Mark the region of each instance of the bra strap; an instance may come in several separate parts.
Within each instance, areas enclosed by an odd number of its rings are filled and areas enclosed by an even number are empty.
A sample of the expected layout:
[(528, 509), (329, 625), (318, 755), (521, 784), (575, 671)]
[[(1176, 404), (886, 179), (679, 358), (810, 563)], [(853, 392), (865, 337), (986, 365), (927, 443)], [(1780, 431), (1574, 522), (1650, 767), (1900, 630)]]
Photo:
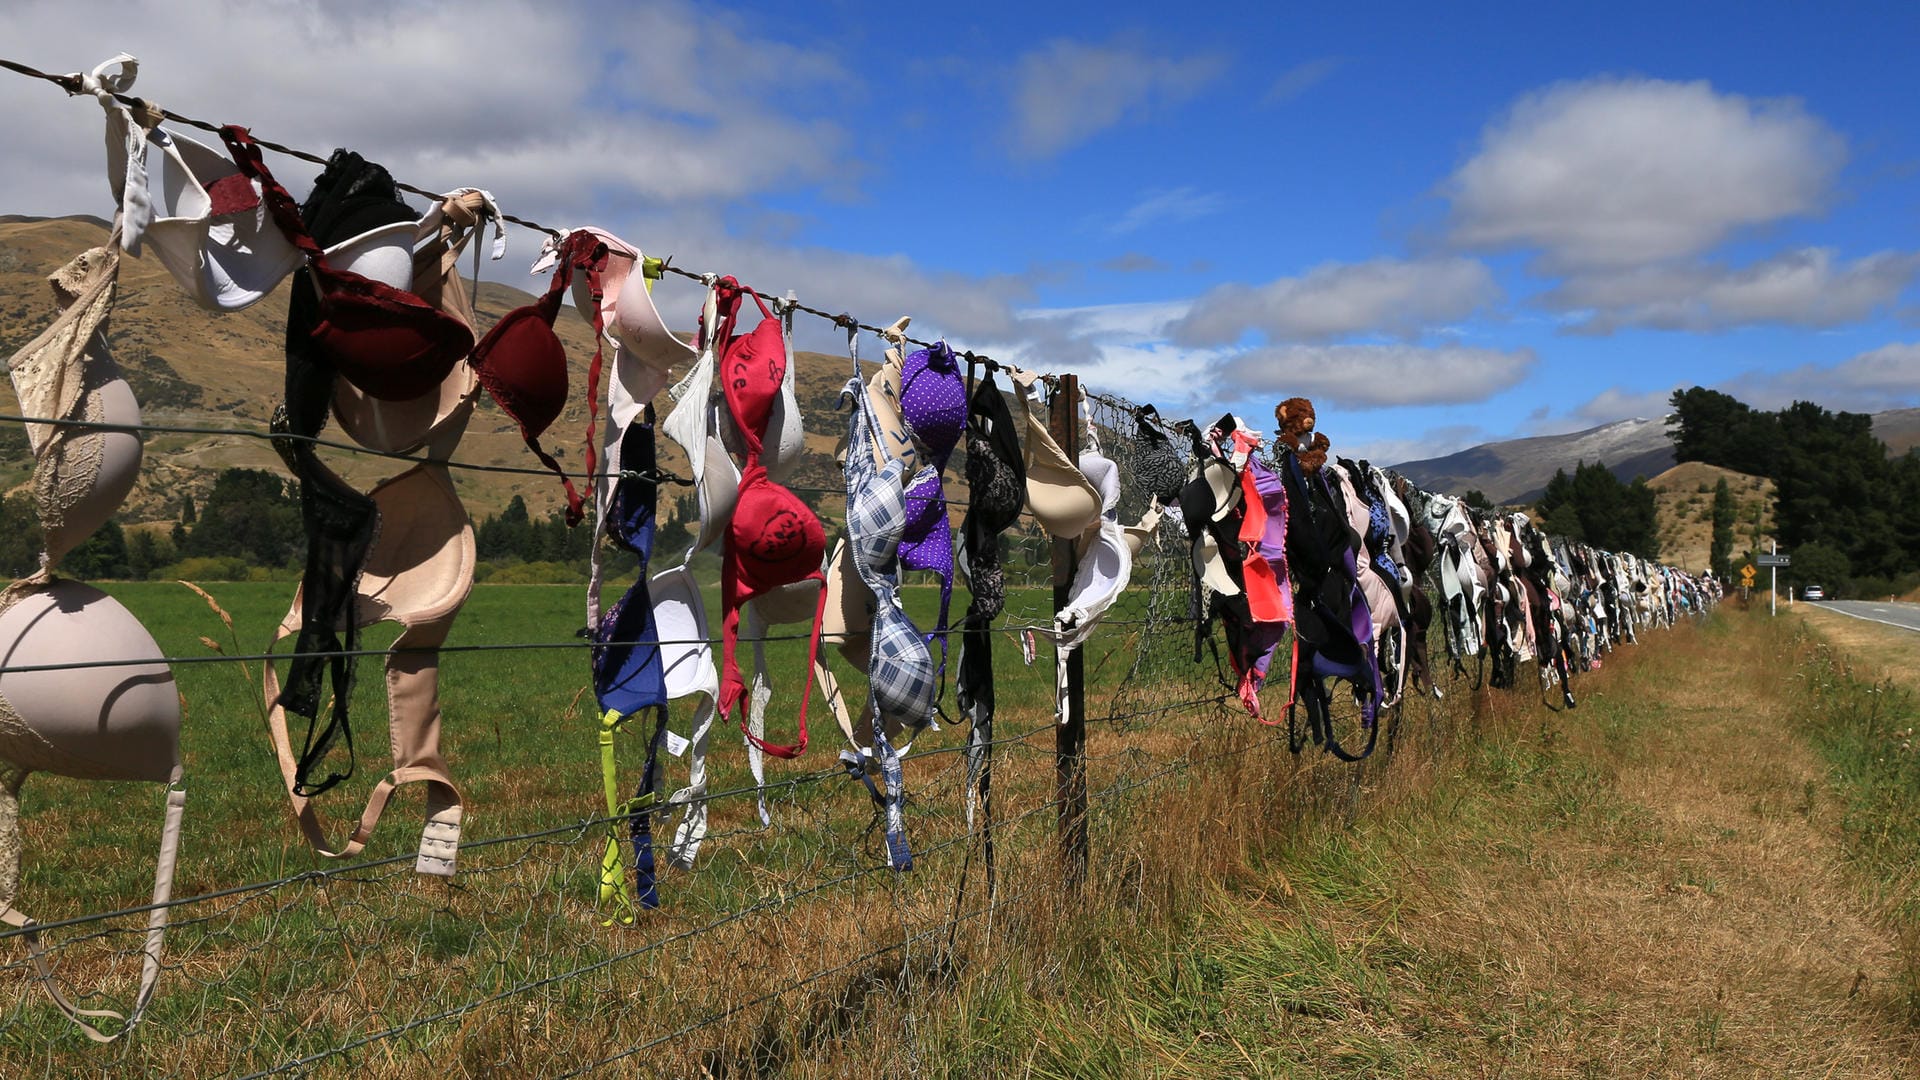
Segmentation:
[(259, 146), (247, 128), (235, 125), (220, 128), (220, 135), (236, 165), (245, 176), (261, 184), (263, 198), (273, 219), (287, 239), (308, 256), (310, 261), (324, 272), (330, 271), (322, 249), (309, 233), (290, 194), (278, 183), (265, 163)]
[[(426, 645), (415, 637), (416, 628), (408, 628), (395, 641), (386, 665), (392, 748), (397, 767), (376, 785), (351, 836), (336, 850), (327, 838), (326, 824), (310, 798), (296, 793), (297, 766), (292, 751), (283, 708), (276, 704), (280, 687), (271, 662), (262, 665), (269, 735), (282, 772), (294, 816), (311, 847), (325, 858), (348, 858), (363, 851), (394, 790), (403, 783), (424, 782), (428, 785), (425, 821), (415, 866), (416, 873), (450, 877), (455, 873), (458, 843), (463, 820), (463, 801), (438, 751), (437, 651), (418, 655), (401, 651)], [(429, 699), (426, 711), (432, 718), (410, 733), (409, 745), (402, 745), (400, 731), (393, 727), (396, 700), (418, 695)], [(299, 609), (297, 605), (276, 631), (275, 644), (298, 629)]]
[[(46, 959), (33, 919), (9, 903), (0, 909), (0, 923), (22, 930), (36, 976), (56, 1006), (93, 1042), (107, 1044), (122, 1038), (137, 1026), (153, 997), (161, 969), (161, 954), (165, 932), (169, 923), (171, 890), (177, 861), (186, 792), (179, 786), (180, 774), (177, 766), (167, 788), (165, 817), (148, 922), (147, 938), (142, 950), (142, 973), (131, 1011), (124, 1016), (115, 1010), (77, 1008), (66, 996)], [(25, 773), (18, 773), (6, 778), (0, 797), (12, 801), (17, 811), (18, 789)], [(89, 1018), (124, 1022), (118, 1031), (108, 1035), (89, 1022)]]
[[(797, 720), (797, 741), (790, 745), (772, 743), (751, 731), (745, 706), (744, 682), (741, 678), (736, 657), (740, 611), (734, 607), (723, 616), (722, 640), (723, 654), (721, 711), (729, 715), (738, 710), (741, 730), (747, 741), (769, 755), (789, 760), (799, 757), (809, 744), (807, 716), (814, 680), (803, 680), (802, 699)], [(827, 597), (827, 583), (823, 572), (817, 571), (802, 580), (818, 581), (820, 587), (810, 637), (808, 667), (817, 662)]]

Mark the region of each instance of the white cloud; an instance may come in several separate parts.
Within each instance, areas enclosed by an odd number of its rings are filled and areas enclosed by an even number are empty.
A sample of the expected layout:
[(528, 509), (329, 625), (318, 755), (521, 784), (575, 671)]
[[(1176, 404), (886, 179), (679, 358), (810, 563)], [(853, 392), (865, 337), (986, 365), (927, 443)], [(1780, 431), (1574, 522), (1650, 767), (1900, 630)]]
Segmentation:
[(1655, 266), (1574, 274), (1540, 298), (1549, 307), (1577, 314), (1569, 329), (1579, 333), (1606, 334), (1625, 327), (1704, 332), (1755, 324), (1827, 328), (1860, 321), (1892, 305), (1920, 272), (1920, 255), (1887, 251), (1846, 262), (1828, 248), (1804, 248), (1781, 253), (1753, 265), (1736, 268), (1702, 263)]
[(1298, 64), (1284, 72), (1276, 79), (1262, 99), (1262, 104), (1270, 106), (1284, 103), (1299, 96), (1328, 78), (1344, 64), (1344, 58), (1329, 56), (1314, 59)]
[(1198, 299), (1189, 314), (1169, 328), (1174, 340), (1190, 345), (1216, 345), (1234, 342), (1252, 330), (1272, 341), (1319, 341), (1360, 333), (1383, 332), (1412, 337), (1431, 324), (1464, 317), (1500, 299), (1502, 293), (1485, 264), (1465, 257), (1411, 260), (1380, 258), (1361, 263), (1322, 265), (1299, 277), (1282, 278), (1259, 286), (1232, 284), (1215, 287)]
[(1742, 228), (1816, 212), (1846, 156), (1845, 141), (1794, 99), (1754, 99), (1715, 91), (1708, 83), (1610, 78), (1556, 85), (1524, 97), (1483, 133), (1480, 149), (1442, 187), (1451, 202), (1450, 236), (1455, 245), (1478, 249), (1530, 249), (1542, 252), (1551, 267), (1617, 267), (1692, 255), (1708, 250)]
[(1426, 346), (1404, 345), (1337, 344), (1269, 346), (1238, 353), (1217, 364), (1211, 377), (1215, 385), (1231, 387), (1238, 394), (1300, 395), (1335, 408), (1358, 410), (1419, 405), (1463, 404), (1482, 401), (1519, 383), (1538, 362), (1532, 350), (1503, 351), (1455, 345)]
[[(743, 236), (730, 229), (747, 199), (808, 184), (832, 187), (860, 169), (831, 106), (860, 91), (857, 81), (831, 52), (756, 36), (745, 19), (672, 1), (622, 8), (615, 36), (588, 5), (517, 0), (420, 0), (402, 5), (285, 0), (178, 6), (154, 0), (104, 0), (78, 19), (72, 4), (29, 1), (6, 8), (6, 54), (58, 71), (91, 66), (136, 37), (142, 70), (134, 91), (190, 116), (246, 124), (261, 137), (322, 153), (343, 144), (388, 167), (398, 179), (425, 187), (484, 186), (508, 212), (558, 227), (595, 223), (689, 269), (730, 273), (760, 287), (800, 289), (803, 301), (885, 322), (904, 312), (961, 340), (1015, 339), (1025, 331), (1013, 308), (1034, 300), (1034, 274), (968, 275), (928, 268), (895, 251), (859, 252), (791, 245), (777, 231)], [(97, 105), (38, 82), (0, 72), (0, 110), (9, 116), (9, 166), (0, 170), (0, 210), (24, 214), (111, 213)], [(545, 284), (524, 275), (540, 238), (510, 227), (507, 260), (484, 267), (485, 276), (535, 291)], [(697, 316), (699, 287), (672, 277), (658, 289), (670, 325), (687, 329)], [(298, 198), (316, 170), (297, 160), (268, 153), (271, 166)], [(804, 346), (837, 352), (845, 340), (819, 319), (797, 320)], [(448, 31), (484, 26), (485, 35)]]
[(1892, 343), (1830, 365), (1807, 364), (1779, 372), (1750, 372), (1722, 384), (1719, 388), (1757, 408), (1770, 409), (1781, 408), (1796, 400), (1814, 401), (1830, 409), (1869, 412), (1920, 405), (1920, 343)]
[(1670, 412), (1669, 398), (1676, 387), (1643, 391), (1616, 386), (1607, 388), (1571, 410), (1555, 415), (1544, 407), (1531, 417), (1525, 428), (1526, 435), (1552, 435), (1585, 430), (1626, 419), (1663, 417)]
[[(321, 152), (343, 144), (387, 166), (398, 178), (429, 188), (473, 184), (490, 187), (508, 211), (543, 220), (578, 220), (614, 203), (717, 202), (792, 184), (844, 185), (846, 134), (829, 118), (831, 101), (855, 90), (854, 80), (830, 53), (753, 36), (742, 19), (672, 1), (623, 11), (616, 37), (585, 7), (516, 0), (432, 1), (400, 5), (293, 2), (180, 5), (151, 0), (107, 0), (78, 15), (72, 4), (36, 1), (9, 6), (6, 37), (9, 55), (56, 69), (87, 67), (131, 42), (143, 65), (135, 92), (202, 120), (245, 123), (265, 138)], [(0, 82), (0, 107), (10, 118), (9, 168), (0, 173), (0, 204), (19, 212), (109, 211), (96, 105), (10, 74)], [(286, 180), (303, 184), (313, 170), (273, 156)]]
[(1154, 224), (1187, 222), (1220, 212), (1228, 205), (1225, 197), (1217, 193), (1201, 192), (1189, 185), (1170, 190), (1148, 192), (1107, 228), (1111, 235), (1123, 235)]
[(1430, 428), (1416, 436), (1376, 439), (1334, 446), (1332, 451), (1341, 456), (1367, 461), (1385, 467), (1390, 463), (1396, 464), (1442, 457), (1491, 440), (1495, 437), (1485, 428), (1475, 424), (1453, 424)]
[(1012, 337), (987, 343), (984, 350), (999, 358), (1041, 370), (1074, 372), (1093, 388), (1141, 402), (1154, 402), (1170, 415), (1189, 408), (1214, 407), (1222, 394), (1234, 391), (1213, 381), (1212, 368), (1225, 354), (1223, 350), (1185, 348), (1168, 341), (1165, 328), (1188, 309), (1185, 301), (1161, 301), (1068, 308), (1020, 310)]
[(1058, 39), (1024, 55), (1018, 60), (1013, 97), (1013, 147), (1023, 158), (1049, 158), (1153, 108), (1182, 102), (1192, 98), (1226, 70), (1226, 58), (1218, 56), (1165, 57), (1122, 43), (1099, 45)]
[[(627, 217), (614, 231), (649, 255), (672, 258), (674, 265), (691, 270), (731, 274), (750, 286), (774, 290), (794, 289), (801, 303), (827, 310), (848, 312), (868, 323), (884, 325), (901, 315), (913, 315), (913, 336), (951, 334), (957, 343), (980, 349), (978, 342), (1012, 340), (1021, 337), (1026, 321), (1015, 308), (1034, 302), (1034, 274), (976, 276), (927, 268), (901, 252), (864, 253), (813, 246), (797, 246), (727, 233), (718, 211), (706, 209)], [(699, 285), (671, 275), (656, 288), (656, 300), (670, 325), (680, 329), (694, 325), (703, 291)], [(802, 315), (794, 323), (799, 348), (830, 352), (844, 351), (844, 334), (824, 320)], [(545, 283), (516, 275), (510, 283), (530, 290)]]

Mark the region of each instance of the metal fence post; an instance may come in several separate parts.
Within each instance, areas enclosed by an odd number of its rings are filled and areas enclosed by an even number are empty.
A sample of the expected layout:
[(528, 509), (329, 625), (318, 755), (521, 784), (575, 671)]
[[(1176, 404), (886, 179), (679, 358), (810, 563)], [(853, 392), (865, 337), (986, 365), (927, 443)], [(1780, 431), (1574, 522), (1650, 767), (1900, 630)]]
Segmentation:
[[(1066, 662), (1066, 682), (1056, 730), (1056, 795), (1059, 806), (1059, 828), (1064, 879), (1069, 886), (1078, 886), (1085, 878), (1088, 856), (1084, 659), (1081, 651), (1075, 649)], [(1079, 426), (1079, 390), (1077, 377), (1070, 374), (1058, 377), (1049, 414), (1049, 432), (1070, 461), (1078, 460)], [(1074, 540), (1054, 539), (1053, 552), (1054, 608), (1057, 614), (1068, 605), (1078, 559)]]

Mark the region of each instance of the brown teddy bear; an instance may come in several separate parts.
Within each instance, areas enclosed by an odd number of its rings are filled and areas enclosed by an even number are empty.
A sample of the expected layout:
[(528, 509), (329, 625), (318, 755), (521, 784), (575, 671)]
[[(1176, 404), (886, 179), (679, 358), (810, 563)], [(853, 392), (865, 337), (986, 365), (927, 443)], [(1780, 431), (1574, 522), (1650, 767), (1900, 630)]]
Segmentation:
[(1295, 396), (1276, 405), (1275, 414), (1281, 435), (1279, 445), (1294, 452), (1304, 472), (1310, 475), (1319, 471), (1327, 459), (1330, 442), (1326, 436), (1315, 431), (1316, 414), (1311, 400)]

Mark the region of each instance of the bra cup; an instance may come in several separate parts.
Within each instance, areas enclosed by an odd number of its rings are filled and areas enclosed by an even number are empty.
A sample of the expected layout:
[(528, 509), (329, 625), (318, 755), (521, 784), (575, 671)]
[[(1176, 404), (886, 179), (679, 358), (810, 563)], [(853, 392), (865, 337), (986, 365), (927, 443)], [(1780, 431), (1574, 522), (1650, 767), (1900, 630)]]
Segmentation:
[[(606, 318), (606, 332), (619, 344), (636, 377), (665, 379), (671, 368), (694, 361), (697, 351), (667, 329), (654, 303), (644, 274), (629, 271), (622, 282), (608, 290), (614, 306)], [(632, 267), (632, 258), (627, 258), (627, 266)]]
[[(145, 230), (145, 248), (200, 308), (217, 312), (240, 310), (266, 297), (301, 264), (301, 254), (257, 204), (261, 185), (250, 180), (256, 206), (215, 217), (207, 186), (240, 172), (227, 155), (191, 138), (161, 128), (148, 133), (145, 167), (154, 217)], [(126, 164), (124, 139), (115, 129), (126, 122), (118, 110), (108, 110), (109, 175), (117, 201), (123, 188)]]
[(1024, 490), (1018, 466), (999, 457), (986, 439), (969, 432), (966, 471), (970, 496), (969, 511), (982, 516), (992, 533), (1002, 531), (1018, 517), (1024, 503)]
[(437, 389), (426, 395), (403, 401), (388, 401), (371, 397), (345, 379), (335, 379), (331, 410), (343, 433), (360, 446), (383, 453), (411, 453), (454, 426), (464, 424), (472, 410), (479, 381), (473, 365), (456, 363)]
[(791, 582), (820, 571), (824, 547), (824, 531), (818, 519), (793, 493), (775, 486), (751, 466), (743, 476), (743, 487), (729, 530), (731, 548), (739, 553), (749, 594)]
[(419, 222), (401, 222), (375, 229), (326, 248), (327, 263), (335, 269), (354, 273), (401, 290), (411, 290), (414, 272), (412, 245)]
[(645, 405), (655, 400), (668, 386), (670, 379), (668, 372), (645, 367), (634, 360), (632, 353), (616, 342), (613, 346), (613, 377), (608, 386), (608, 414), (613, 428), (620, 429), (634, 422), (639, 416)]
[(918, 447), (908, 432), (900, 401), (900, 369), (895, 359), (897, 350), (889, 350), (888, 359), (876, 370), (867, 383), (864, 391), (876, 444), (874, 459), (877, 466), (884, 466), (889, 458), (902, 462), (902, 475), (911, 475), (917, 472), (920, 462)]
[(763, 623), (769, 625), (800, 623), (811, 623), (818, 607), (818, 599), (825, 582), (809, 578), (776, 587), (750, 601), (750, 605)]
[(725, 537), (732, 522), (739, 494), (740, 475), (737, 466), (717, 436), (708, 436), (705, 442), (704, 467), (705, 476), (697, 491), (697, 500), (701, 509), (701, 520), (693, 551), (705, 550)]
[[(45, 529), (43, 544), (52, 565), (85, 541), (114, 516), (137, 481), (143, 457), (143, 447), (137, 434), (121, 431), (89, 431), (59, 443), (66, 461), (91, 464), (79, 471), (91, 471), (77, 495), (62, 491), (41, 493), (43, 499), (50, 495), (65, 502), (57, 516), (42, 512), (43, 522), (58, 521)], [(127, 382), (117, 375), (86, 391), (81, 416), (91, 416), (96, 409), (100, 420), (109, 424), (137, 426), (141, 423), (141, 411)], [(57, 469), (56, 483), (71, 480), (66, 469)]]
[[(29, 769), (88, 779), (168, 782), (179, 765), (178, 738), (181, 717), (178, 691), (158, 645), (140, 622), (117, 601), (92, 586), (67, 578), (30, 590), (0, 616), (0, 666), (84, 665), (55, 671), (10, 671), (0, 674), (0, 758)], [(86, 667), (88, 661), (150, 661), (118, 667)], [(25, 730), (7, 721), (9, 710)]]
[(358, 618), (362, 627), (390, 619), (411, 627), (450, 617), (464, 603), (471, 590), (476, 556), (474, 532), (442, 465), (420, 465), (377, 486), (370, 494), (380, 510), (381, 527), (374, 545), (368, 555), (358, 589)]
[[(937, 682), (933, 675), (935, 664), (925, 639), (902, 611), (888, 604), (875, 614), (872, 662), (878, 668), (896, 671), (912, 671), (924, 677), (912, 678), (870, 678), (869, 683), (879, 715), (886, 718), (889, 736), (903, 729), (902, 717), (922, 718), (932, 715)], [(870, 730), (870, 720), (865, 726)]]
[(785, 350), (778, 320), (765, 318), (755, 329), (728, 342), (716, 368), (716, 374), (746, 450), (751, 453), (758, 443), (762, 455), (773, 410), (779, 399), (779, 383), (786, 367)]
[(536, 441), (563, 414), (569, 393), (567, 355), (551, 324), (536, 306), (527, 306), (508, 312), (473, 351), (473, 362), (481, 382), (516, 423), (527, 441)]
[(1024, 442), (1027, 505), (1048, 534), (1058, 538), (1076, 540), (1094, 526), (1102, 517), (1102, 501), (1099, 493), (1067, 458), (1042, 422), (1026, 406), (1025, 390), (1020, 390), (1027, 430)]
[(858, 569), (865, 573), (890, 574), (906, 527), (907, 517), (905, 494), (901, 487), (903, 460), (890, 458), (885, 467), (870, 475), (860, 497), (849, 500), (847, 526), (852, 557), (859, 560)]
[(904, 520), (902, 530), (903, 543), (910, 538), (917, 544), (923, 544), (942, 534), (939, 526), (947, 522), (948, 508), (940, 479), (929, 467), (922, 470), (917, 478), (907, 486), (902, 496)]
[(867, 670), (871, 649), (871, 630), (875, 603), (872, 593), (855, 569), (849, 546), (843, 539), (835, 548), (826, 573), (828, 595), (822, 621), (821, 639), (824, 644), (833, 644), (845, 659), (863, 673)]
[(965, 429), (968, 407), (965, 383), (951, 350), (942, 343), (909, 354), (902, 363), (899, 392), (902, 413), (927, 451), (932, 462), (943, 470)]
[(1081, 451), (1078, 463), (1081, 472), (1100, 495), (1103, 516), (1112, 521), (1117, 515), (1120, 496), (1120, 477), (1118, 467), (1113, 460), (1093, 450)]
[(658, 572), (650, 578), (649, 588), (663, 668), (666, 693), (670, 700), (701, 693), (717, 699), (719, 682), (709, 638), (710, 634), (700, 586), (689, 567), (682, 565)]
[(1037, 463), (1029, 466), (1027, 487), (1030, 510), (1048, 534), (1057, 538), (1076, 539), (1100, 518), (1100, 500), (1076, 473), (1053, 470)]
[(797, 397), (794, 366), (789, 355), (785, 367), (779, 395), (774, 399), (767, 435), (763, 441), (762, 462), (771, 478), (777, 482), (784, 482), (799, 465), (805, 452), (805, 431)]
[(1232, 578), (1211, 530), (1203, 532), (1200, 550), (1196, 553), (1201, 562), (1201, 578), (1208, 588), (1221, 595), (1230, 597), (1240, 595), (1242, 589)]
[(1126, 586), (1131, 573), (1132, 555), (1123, 530), (1116, 522), (1104, 521), (1096, 529), (1094, 540), (1080, 558), (1063, 615), (1073, 615), (1073, 625), (1068, 628), (1063, 617), (1060, 628), (1065, 636), (1061, 644), (1075, 648), (1086, 639)]
[[(385, 453), (411, 453), (457, 428), (463, 429), (480, 385), (473, 365), (456, 363), (436, 388), (413, 399), (390, 401), (370, 396), (346, 379), (334, 379), (332, 413), (343, 432), (359, 446)], [(413, 252), (414, 266), (410, 287), (422, 298), (471, 328), (475, 319), (466, 283), (447, 260), (458, 258), (457, 250), (449, 254), (448, 245), (458, 240), (444, 223), (444, 207), (435, 207), (418, 225), (414, 242), (427, 241)]]
[(1153, 540), (1157, 534), (1162, 517), (1162, 511), (1156, 507), (1148, 510), (1136, 524), (1123, 527), (1123, 533), (1130, 557), (1137, 559), (1141, 553)]

